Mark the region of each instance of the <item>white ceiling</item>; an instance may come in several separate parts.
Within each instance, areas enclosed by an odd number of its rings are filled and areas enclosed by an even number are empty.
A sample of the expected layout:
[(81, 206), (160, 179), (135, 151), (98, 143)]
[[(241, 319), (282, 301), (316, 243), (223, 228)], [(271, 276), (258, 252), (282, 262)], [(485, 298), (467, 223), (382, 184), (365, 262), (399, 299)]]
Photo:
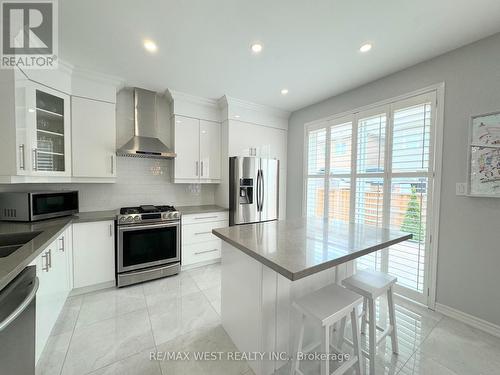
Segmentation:
[[(121, 77), (130, 85), (162, 91), (168, 88), (208, 98), (218, 98), (225, 94), (241, 99), (289, 110), (295, 110), (500, 31), (500, 0), (266, 0), (60, 0), (60, 56), (73, 65)], [(142, 42), (146, 37), (154, 40), (160, 49), (153, 55), (144, 50)], [(251, 55), (250, 44), (259, 40), (265, 47), (259, 56)], [(365, 40), (373, 43), (374, 49), (365, 55), (357, 50)], [(285, 87), (289, 89), (288, 96), (282, 96), (279, 91)]]

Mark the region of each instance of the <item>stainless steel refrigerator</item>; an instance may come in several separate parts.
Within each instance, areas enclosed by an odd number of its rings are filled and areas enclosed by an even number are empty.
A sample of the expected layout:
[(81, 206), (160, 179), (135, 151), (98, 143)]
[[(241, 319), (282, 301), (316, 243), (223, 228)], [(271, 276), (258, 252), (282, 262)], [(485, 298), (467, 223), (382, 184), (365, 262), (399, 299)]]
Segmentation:
[(230, 157), (230, 173), (229, 177), (230, 211), (229, 221), (231, 226), (235, 225), (277, 220), (279, 211), (279, 161), (274, 159), (266, 159), (254, 157)]

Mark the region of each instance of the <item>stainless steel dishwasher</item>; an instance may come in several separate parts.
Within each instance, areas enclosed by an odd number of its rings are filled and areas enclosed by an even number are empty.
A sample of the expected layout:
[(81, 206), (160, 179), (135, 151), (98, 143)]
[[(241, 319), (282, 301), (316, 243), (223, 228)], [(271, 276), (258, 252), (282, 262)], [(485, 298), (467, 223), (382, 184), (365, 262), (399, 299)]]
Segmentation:
[(21, 273), (2, 290), (0, 292), (0, 365), (2, 374), (31, 375), (35, 374), (35, 324), (36, 302), (36, 294), (38, 287), (38, 280), (36, 276), (36, 270), (35, 266), (28, 266)]

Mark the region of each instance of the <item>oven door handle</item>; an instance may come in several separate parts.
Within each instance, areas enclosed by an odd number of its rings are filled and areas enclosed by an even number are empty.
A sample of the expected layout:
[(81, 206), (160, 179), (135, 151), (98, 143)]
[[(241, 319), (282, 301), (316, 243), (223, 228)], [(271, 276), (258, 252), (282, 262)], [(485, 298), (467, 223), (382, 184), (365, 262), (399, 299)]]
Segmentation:
[(125, 225), (118, 226), (119, 231), (137, 230), (144, 229), (163, 228), (179, 226), (181, 222), (171, 222), (169, 223), (148, 224), (144, 225)]

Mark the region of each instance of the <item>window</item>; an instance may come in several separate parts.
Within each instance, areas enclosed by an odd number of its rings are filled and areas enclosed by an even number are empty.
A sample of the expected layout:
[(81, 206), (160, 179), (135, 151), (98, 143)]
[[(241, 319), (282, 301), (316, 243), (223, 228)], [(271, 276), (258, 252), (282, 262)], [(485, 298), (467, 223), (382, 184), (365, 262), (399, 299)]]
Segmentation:
[(431, 92), (370, 110), (331, 120), (317, 123), (306, 128), (307, 140), (307, 174), (305, 186), (305, 213), (309, 216), (323, 217), (346, 222), (354, 222), (382, 227), (388, 227), (413, 234), (413, 239), (396, 245), (387, 250), (372, 253), (359, 259), (356, 268), (374, 268), (388, 272), (398, 277), (398, 292), (418, 300), (423, 300), (426, 287), (426, 255), (428, 251), (428, 232), (430, 196), (433, 184), (433, 164), (432, 143), (434, 127), (436, 92)]

